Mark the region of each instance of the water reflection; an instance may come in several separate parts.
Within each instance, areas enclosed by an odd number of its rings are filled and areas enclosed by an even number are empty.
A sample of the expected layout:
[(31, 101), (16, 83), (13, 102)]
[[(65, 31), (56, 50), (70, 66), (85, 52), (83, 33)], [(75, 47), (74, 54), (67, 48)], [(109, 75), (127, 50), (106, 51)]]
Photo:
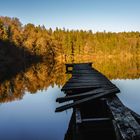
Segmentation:
[[(108, 78), (113, 79), (132, 79), (139, 78), (140, 76), (140, 57), (139, 55), (135, 56), (125, 56), (120, 55), (108, 56), (91, 56), (87, 55), (89, 56), (85, 56), (82, 58), (80, 57), (79, 59), (78, 57), (74, 59), (76, 63), (77, 61), (78, 63), (83, 62), (93, 62), (93, 66), (106, 75)], [(70, 58), (67, 62), (67, 63), (71, 63), (72, 61)]]
[(125, 80), (121, 80), (117, 79), (116, 80), (112, 80), (113, 84), (114, 83), (120, 88), (121, 92), (122, 93), (118, 94), (119, 98), (123, 101), (124, 104), (136, 112), (138, 112), (140, 115), (140, 102), (139, 104), (140, 100), (140, 79), (136, 79), (130, 80), (131, 79), (127, 80), (129, 79)]
[[(69, 79), (70, 75), (66, 75), (65, 72), (65, 67), (64, 63), (56, 62), (51, 62), (46, 61), (46, 62), (39, 63), (27, 69), (23, 72), (18, 73), (18, 74), (10, 79), (5, 81), (0, 84), (0, 103), (5, 102), (12, 101), (20, 99), (22, 99), (25, 91), (27, 91), (33, 94), (33, 93), (37, 93), (38, 89), (39, 90), (47, 89), (49, 86), (54, 87), (55, 84), (60, 87), (61, 86)], [(127, 58), (122, 60), (121, 58), (104, 58), (100, 59), (94, 58), (93, 66), (97, 69), (103, 73), (110, 79), (135, 79), (140, 77), (140, 60), (139, 56), (134, 58)]]
[(103, 58), (99, 60), (95, 61), (95, 67), (100, 71), (106, 75), (109, 79), (136, 79), (140, 78), (140, 57), (136, 56), (134, 57), (115, 57), (107, 58)]
[(55, 109), (57, 105), (55, 101), (56, 97), (63, 94), (57, 86), (54, 86), (54, 88), (49, 87), (47, 90), (39, 91), (38, 92), (38, 93), (33, 95), (26, 92), (25, 95), (22, 100), (4, 104), (1, 104), (0, 109), (1, 114), (0, 119), (0, 125), (1, 123), (0, 130), (0, 135), (2, 140), (31, 140), (62, 140), (64, 137), (65, 131), (66, 131), (69, 120), (70, 119), (71, 111), (67, 112), (64, 112), (55, 114)]
[(16, 75), (16, 76), (9, 80), (4, 81), (0, 86), (0, 102), (6, 102), (19, 99), (22, 99), (25, 92), (26, 91), (27, 91), (33, 94), (34, 93), (35, 93), (39, 90), (47, 89), (49, 86), (54, 87), (55, 84), (59, 86), (59, 87), (65, 83), (67, 77), (65, 74), (65, 66), (58, 63), (52, 64), (45, 62), (43, 63), (41, 63), (34, 65), (28, 69), (24, 73), (22, 72)]
[[(65, 74), (65, 67), (64, 62), (59, 62), (55, 61), (51, 62), (47, 61), (33, 65), (29, 68), (21, 72), (7, 80), (1, 81), (0, 88), (0, 104), (1, 102), (0, 111), (1, 114), (0, 119), (0, 135), (2, 140), (8, 140), (12, 139), (17, 140), (25, 140), (29, 139), (34, 140), (62, 140), (68, 127), (69, 121), (71, 116), (72, 110), (60, 113), (55, 113), (55, 108), (59, 106), (55, 101), (57, 97), (64, 96), (64, 92), (61, 92), (61, 87), (71, 76)], [(81, 61), (76, 58), (77, 62), (89, 62), (93, 61), (93, 66), (97, 69), (103, 73), (109, 78), (120, 88), (121, 92), (118, 96), (119, 96), (124, 103), (135, 111), (140, 113), (139, 104), (140, 97), (139, 93), (140, 89), (139, 85), (140, 83), (140, 61), (139, 57), (127, 58), (95, 58), (88, 58), (84, 60), (81, 59)], [(117, 80), (121, 78), (123, 80)]]

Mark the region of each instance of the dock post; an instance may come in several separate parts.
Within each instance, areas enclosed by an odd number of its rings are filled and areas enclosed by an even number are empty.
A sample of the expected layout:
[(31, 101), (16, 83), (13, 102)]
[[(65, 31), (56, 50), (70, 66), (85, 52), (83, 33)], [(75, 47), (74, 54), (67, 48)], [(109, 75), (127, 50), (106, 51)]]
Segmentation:
[(73, 64), (65, 64), (66, 68), (66, 73), (71, 73), (73, 71), (68, 69), (70, 68), (73, 68)]

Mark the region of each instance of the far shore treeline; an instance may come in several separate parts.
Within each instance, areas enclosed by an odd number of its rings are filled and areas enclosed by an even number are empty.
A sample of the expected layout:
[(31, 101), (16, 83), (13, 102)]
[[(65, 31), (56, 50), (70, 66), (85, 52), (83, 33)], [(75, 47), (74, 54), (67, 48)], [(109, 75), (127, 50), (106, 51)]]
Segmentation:
[[(77, 58), (79, 58), (83, 57), (87, 55), (92, 56), (110, 56), (119, 55), (123, 57), (129, 56), (140, 55), (140, 32), (121, 32), (117, 33), (113, 32), (99, 32), (93, 33), (90, 29), (89, 31), (77, 30), (69, 30), (56, 28), (55, 30), (50, 29), (46, 29), (45, 26), (34, 26), (36, 25), (30, 23), (26, 25), (23, 26), (21, 22), (20, 22), (18, 18), (13, 18), (0, 16), (0, 46), (4, 45), (5, 42), (5, 47), (8, 46), (16, 46), (16, 47), (25, 51), (30, 52), (31, 55), (42, 56), (46, 58), (59, 58), (66, 59), (70, 56), (72, 55)], [(8, 53), (4, 50), (0, 50), (0, 59), (4, 56), (4, 52), (6, 54)]]

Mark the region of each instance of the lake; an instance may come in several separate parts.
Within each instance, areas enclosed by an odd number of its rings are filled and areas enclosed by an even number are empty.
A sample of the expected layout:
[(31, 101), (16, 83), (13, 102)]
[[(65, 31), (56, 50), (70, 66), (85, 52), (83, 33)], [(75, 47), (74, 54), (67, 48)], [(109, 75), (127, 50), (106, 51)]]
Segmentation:
[[(65, 67), (64, 63), (57, 62), (53, 63), (44, 62), (33, 65), (25, 70), (18, 73), (12, 77), (12, 76), (1, 82), (0, 89), (0, 100), (1, 104), (0, 109), (0, 138), (3, 140), (63, 140), (68, 127), (72, 112), (72, 109), (59, 113), (55, 113), (56, 107), (61, 106), (56, 102), (56, 98), (63, 96), (65, 96), (63, 92), (61, 92), (61, 88), (70, 77), (70, 75), (65, 75)], [(121, 92), (118, 96), (124, 104), (136, 112), (140, 114), (139, 102), (140, 100), (140, 62), (136, 59), (132, 58), (127, 60), (123, 59), (106, 59), (108, 58), (98, 61), (95, 59), (93, 62), (93, 66), (101, 72), (105, 74), (110, 80), (120, 88)]]

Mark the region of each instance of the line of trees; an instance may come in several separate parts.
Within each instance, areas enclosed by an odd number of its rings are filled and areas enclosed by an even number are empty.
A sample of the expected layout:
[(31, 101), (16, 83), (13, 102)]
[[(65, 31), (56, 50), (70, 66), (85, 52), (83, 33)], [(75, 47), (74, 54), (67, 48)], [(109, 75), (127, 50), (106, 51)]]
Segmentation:
[(22, 26), (22, 25), (18, 18), (0, 17), (0, 40), (2, 41), (9, 42), (9, 44), (13, 43), (18, 47), (23, 48), (26, 50), (30, 51), (31, 54), (39, 55), (43, 55), (46, 56), (52, 54), (50, 55), (54, 55), (54, 51), (56, 51), (52, 49), (56, 48), (53, 46), (56, 45), (51, 36), (48, 30), (46, 30), (44, 26), (36, 26), (32, 24), (28, 24), (24, 26)]
[(30, 23), (26, 25), (22, 26), (22, 24), (19, 20), (18, 18), (2, 17), (1, 15), (0, 20), (0, 40), (8, 41), (11, 42), (15, 43), (18, 47), (21, 47), (33, 54), (37, 55), (41, 55), (47, 57), (51, 56), (54, 57), (63, 56), (64, 59), (64, 57), (68, 57), (71, 55), (75, 56), (92, 55), (116, 55), (120, 54), (125, 55), (139, 55), (140, 53), (140, 32), (123, 32), (119, 33), (107, 32), (100, 32), (92, 33), (92, 31), (91, 30), (87, 31), (79, 30), (69, 30), (56, 28), (55, 30), (49, 29), (47, 29), (43, 26), (36, 26)]

